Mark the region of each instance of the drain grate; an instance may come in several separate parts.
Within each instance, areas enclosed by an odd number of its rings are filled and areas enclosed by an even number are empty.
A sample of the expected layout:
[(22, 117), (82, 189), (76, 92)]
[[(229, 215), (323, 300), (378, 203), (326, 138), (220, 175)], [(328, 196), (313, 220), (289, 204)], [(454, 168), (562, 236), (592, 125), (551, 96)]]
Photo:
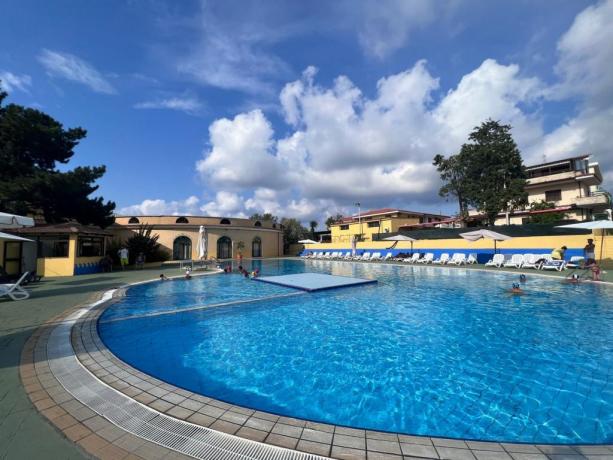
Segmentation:
[[(319, 456), (268, 445), (222, 433), (164, 415), (130, 398), (99, 380), (84, 367), (75, 356), (70, 340), (70, 330), (77, 320), (90, 309), (86, 308), (77, 311), (53, 329), (50, 335), (47, 346), (49, 364), (53, 374), (66, 390), (82, 403), (97, 413), (121, 428), (137, 436), (165, 447), (199, 459), (226, 460), (270, 459), (275, 460), (319, 460), (325, 458)], [(101, 300), (93, 304), (89, 308), (98, 305), (112, 298), (112, 291), (108, 291)]]

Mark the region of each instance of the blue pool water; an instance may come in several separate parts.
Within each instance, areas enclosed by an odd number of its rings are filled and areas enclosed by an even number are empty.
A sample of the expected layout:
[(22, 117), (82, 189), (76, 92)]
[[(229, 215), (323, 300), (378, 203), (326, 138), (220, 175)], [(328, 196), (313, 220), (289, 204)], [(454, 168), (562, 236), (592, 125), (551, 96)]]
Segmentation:
[[(99, 332), (104, 342), (116, 355), (138, 369), (183, 388), (229, 402), (274, 413), (354, 427), (422, 435), (516, 442), (553, 443), (613, 443), (613, 289), (591, 284), (567, 285), (555, 280), (529, 275), (525, 296), (511, 296), (505, 292), (518, 275), (456, 269), (324, 261), (282, 260), (256, 263), (263, 275), (312, 272), (376, 279), (378, 284), (311, 293), (245, 279), (237, 275), (218, 275), (141, 285), (129, 289), (125, 298), (110, 307), (99, 320)], [(193, 309), (205, 305), (218, 305), (208, 309)]]

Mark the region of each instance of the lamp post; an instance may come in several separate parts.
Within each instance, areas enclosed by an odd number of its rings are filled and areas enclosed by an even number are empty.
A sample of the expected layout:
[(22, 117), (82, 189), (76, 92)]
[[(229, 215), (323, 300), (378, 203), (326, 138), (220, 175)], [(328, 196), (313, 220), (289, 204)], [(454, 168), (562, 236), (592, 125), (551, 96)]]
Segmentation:
[(360, 202), (356, 202), (355, 204), (358, 208), (358, 213), (359, 231), (360, 232), (359, 234), (361, 240), (362, 234), (361, 215), (361, 204)]

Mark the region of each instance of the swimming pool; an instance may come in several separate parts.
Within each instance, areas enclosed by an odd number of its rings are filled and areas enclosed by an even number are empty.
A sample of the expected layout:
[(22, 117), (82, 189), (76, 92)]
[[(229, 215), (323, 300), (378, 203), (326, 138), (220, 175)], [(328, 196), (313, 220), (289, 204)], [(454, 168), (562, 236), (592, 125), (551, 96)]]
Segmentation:
[(219, 275), (133, 286), (121, 301), (112, 305), (99, 319), (99, 332), (106, 345), (121, 359), (144, 372), (188, 390), (244, 406), (289, 416), (354, 427), (411, 434), (498, 441), (567, 444), (609, 443), (613, 441), (613, 289), (593, 284), (567, 285), (555, 280), (533, 276), (526, 283), (527, 296), (510, 296), (505, 292), (518, 275), (449, 268), (300, 260), (253, 262), (265, 276), (310, 271), (379, 280), (378, 284), (310, 293), (244, 279), (237, 275)]

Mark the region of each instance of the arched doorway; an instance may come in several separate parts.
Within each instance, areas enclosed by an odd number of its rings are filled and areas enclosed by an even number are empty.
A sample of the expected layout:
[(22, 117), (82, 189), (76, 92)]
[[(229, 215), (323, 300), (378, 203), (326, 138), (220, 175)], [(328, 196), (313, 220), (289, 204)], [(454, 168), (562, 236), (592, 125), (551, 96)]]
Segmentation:
[(259, 237), (255, 237), (252, 241), (252, 257), (262, 257), (262, 243), (260, 238)]
[(183, 236), (179, 236), (174, 240), (173, 245), (173, 260), (188, 260), (192, 258), (192, 244), (190, 238)]
[(226, 236), (222, 236), (224, 237), (219, 238), (217, 242), (217, 259), (228, 259), (232, 258), (232, 242), (230, 238)]

